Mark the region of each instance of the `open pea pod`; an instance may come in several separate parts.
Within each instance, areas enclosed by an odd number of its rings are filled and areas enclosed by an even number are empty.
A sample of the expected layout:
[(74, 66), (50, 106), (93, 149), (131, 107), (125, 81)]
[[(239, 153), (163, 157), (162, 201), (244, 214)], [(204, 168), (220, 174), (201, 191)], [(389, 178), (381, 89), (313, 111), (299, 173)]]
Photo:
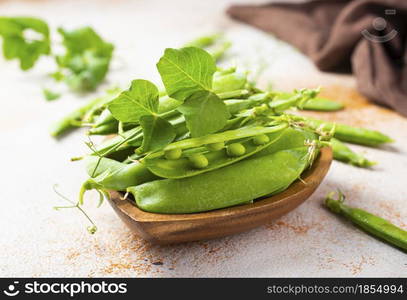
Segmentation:
[[(208, 147), (200, 147), (202, 143), (196, 143), (196, 148), (189, 149), (184, 152), (181, 157), (174, 159), (168, 159), (163, 156), (149, 158), (148, 156), (142, 160), (143, 164), (154, 174), (160, 177), (169, 178), (182, 178), (194, 176), (200, 174), (227, 166), (242, 160), (253, 155), (258, 152), (265, 149), (278, 140), (284, 133), (287, 127), (280, 126), (279, 130), (269, 133), (261, 134), (254, 132), (254, 137), (240, 135), (239, 143), (230, 143), (224, 147), (220, 143), (220, 149), (216, 149), (217, 144), (209, 144)], [(229, 139), (223, 140), (215, 140), (219, 142), (229, 141)], [(233, 141), (237, 140), (235, 135)], [(225, 131), (227, 138), (229, 135)], [(213, 145), (216, 146), (213, 150)]]
[(279, 151), (269, 155), (243, 160), (238, 163), (197, 176), (179, 179), (167, 179), (151, 181), (140, 185), (130, 187), (126, 190), (133, 195), (137, 205), (142, 210), (155, 213), (175, 214), (184, 213), (195, 213), (249, 203), (256, 199), (285, 189), (298, 178), (307, 166), (308, 147), (303, 147)]
[(287, 127), (283, 132), (281, 137), (273, 143), (267, 147), (255, 154), (254, 157), (258, 157), (267, 155), (283, 150), (296, 148), (304, 146), (309, 141), (317, 140), (318, 136), (314, 133), (310, 131), (298, 128)]

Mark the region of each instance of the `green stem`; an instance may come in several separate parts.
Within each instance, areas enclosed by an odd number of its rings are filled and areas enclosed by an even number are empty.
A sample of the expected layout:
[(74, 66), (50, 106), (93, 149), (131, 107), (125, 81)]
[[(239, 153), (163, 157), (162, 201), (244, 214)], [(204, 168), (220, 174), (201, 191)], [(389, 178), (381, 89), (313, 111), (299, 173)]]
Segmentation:
[(340, 214), (351, 221), (356, 225), (365, 231), (381, 239), (406, 251), (407, 251), (407, 231), (404, 230), (398, 227), (386, 220), (361, 209), (355, 208), (348, 206), (343, 203), (345, 198), (343, 194), (339, 191), (339, 195), (338, 199), (333, 199), (334, 192), (329, 193), (325, 201), (325, 205), (334, 213)]

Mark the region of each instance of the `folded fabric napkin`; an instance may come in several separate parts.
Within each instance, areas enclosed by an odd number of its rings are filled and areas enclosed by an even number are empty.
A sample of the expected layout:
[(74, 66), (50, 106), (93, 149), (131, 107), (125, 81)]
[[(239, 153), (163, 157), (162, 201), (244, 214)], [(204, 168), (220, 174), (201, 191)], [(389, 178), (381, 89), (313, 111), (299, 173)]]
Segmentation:
[(340, 72), (351, 70), (356, 76), (359, 91), (366, 96), (377, 103), (391, 107), (407, 117), (407, 0), (320, 0), (302, 3), (274, 3), (256, 6), (252, 5), (238, 5), (230, 7), (227, 12), (232, 18), (245, 22), (273, 34), (279, 38), (293, 45), (310, 57), (320, 70)]

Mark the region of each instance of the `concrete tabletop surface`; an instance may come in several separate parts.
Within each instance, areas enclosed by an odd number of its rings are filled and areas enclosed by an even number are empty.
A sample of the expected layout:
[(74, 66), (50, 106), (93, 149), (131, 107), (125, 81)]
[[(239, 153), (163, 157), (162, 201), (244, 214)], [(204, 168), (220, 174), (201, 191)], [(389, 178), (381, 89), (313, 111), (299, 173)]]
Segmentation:
[[(43, 99), (42, 88), (53, 83), (46, 76), (56, 68), (51, 58), (42, 58), (34, 69), (27, 72), (20, 71), (16, 62), (0, 60), (0, 145), (0, 198), (2, 202), (0, 213), (0, 276), (116, 277), (241, 277), (368, 276), (398, 277), (407, 275), (407, 254), (368, 235), (324, 209), (321, 204), (327, 192), (339, 188), (346, 194), (348, 203), (384, 217), (407, 230), (407, 154), (407, 120), (394, 112), (370, 104), (356, 92), (354, 78), (349, 75), (320, 73), (306, 57), (290, 46), (269, 35), (229, 19), (223, 12), (233, 2), (247, 3), (251, 0), (164, 1), (88, 0), (66, 1), (0, 1), (0, 15), (30, 15), (44, 18), (53, 29), (52, 39), (57, 42), (59, 38), (55, 31), (58, 26), (69, 28), (91, 25), (106, 39), (114, 43), (116, 47), (115, 57), (106, 83), (97, 93), (81, 96), (67, 92), (57, 101), (47, 102)], [(53, 206), (67, 204), (52, 191), (56, 183), (60, 192), (75, 201), (81, 184), (86, 178), (82, 162), (70, 162), (70, 158), (87, 153), (85, 130), (79, 130), (57, 141), (50, 137), (48, 131), (50, 124), (87, 100), (103, 93), (104, 88), (117, 84), (126, 88), (132, 79), (143, 78), (159, 82), (159, 76), (154, 66), (166, 47), (178, 47), (198, 35), (221, 31), (234, 43), (224, 64), (233, 65), (259, 73), (258, 80), (261, 87), (271, 83), (276, 89), (289, 90), (295, 88), (323, 86), (325, 95), (347, 104), (345, 111), (335, 113), (310, 113), (325, 119), (381, 130), (395, 139), (394, 144), (376, 149), (351, 146), (379, 164), (372, 169), (366, 170), (335, 162), (320, 187), (305, 203), (280, 219), (251, 231), (215, 240), (168, 246), (154, 246), (133, 235), (115, 214), (107, 202), (97, 209), (97, 194), (89, 193), (85, 207), (98, 226), (98, 232), (92, 236), (86, 231), (87, 221), (77, 210), (54, 211)]]

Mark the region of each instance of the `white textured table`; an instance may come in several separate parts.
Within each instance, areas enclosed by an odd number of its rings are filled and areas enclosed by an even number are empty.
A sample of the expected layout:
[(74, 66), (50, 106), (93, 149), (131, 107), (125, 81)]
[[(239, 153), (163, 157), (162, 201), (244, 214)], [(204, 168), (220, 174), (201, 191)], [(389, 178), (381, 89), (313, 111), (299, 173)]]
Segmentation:
[(0, 127), (1, 137), (0, 158), (1, 198), (0, 221), (0, 276), (171, 276), (205, 277), (314, 276), (407, 276), (407, 256), (400, 251), (378, 241), (326, 211), (321, 205), (322, 198), (329, 191), (339, 187), (346, 193), (350, 204), (368, 209), (406, 228), (407, 212), (405, 187), (407, 178), (407, 121), (396, 114), (365, 103), (352, 89), (354, 81), (351, 77), (319, 73), (306, 58), (290, 47), (256, 30), (229, 20), (223, 13), (229, 1), (95, 1), (0, 1), (0, 15), (33, 15), (45, 18), (54, 28), (59, 25), (72, 26), (91, 25), (117, 46), (117, 57), (108, 81), (126, 86), (131, 79), (138, 78), (159, 79), (154, 66), (165, 47), (176, 47), (198, 35), (222, 29), (234, 43), (231, 60), (242, 66), (257, 67), (265, 62), (269, 63), (260, 80), (264, 85), (270, 80), (276, 88), (286, 89), (318, 85), (338, 87), (327, 89), (327, 93), (337, 99), (350, 102), (348, 110), (334, 114), (323, 114), (322, 117), (382, 130), (397, 140), (392, 146), (381, 149), (353, 148), (366, 152), (367, 157), (380, 163), (374, 170), (364, 170), (335, 162), (323, 184), (307, 202), (278, 221), (251, 231), (221, 239), (167, 247), (149, 245), (130, 233), (106, 202), (101, 209), (94, 209), (96, 197), (91, 193), (86, 207), (98, 224), (99, 232), (92, 236), (85, 231), (86, 221), (76, 210), (56, 212), (51, 207), (62, 203), (52, 190), (52, 185), (58, 182), (60, 190), (74, 200), (80, 185), (85, 178), (82, 163), (69, 163), (69, 158), (86, 152), (84, 132), (78, 131), (59, 141), (52, 140), (47, 131), (51, 122), (86, 100), (69, 94), (52, 103), (46, 103), (41, 97), (41, 87), (46, 80), (44, 75), (53, 69), (51, 61), (44, 58), (34, 70), (26, 73), (19, 71), (16, 64), (0, 60)]

